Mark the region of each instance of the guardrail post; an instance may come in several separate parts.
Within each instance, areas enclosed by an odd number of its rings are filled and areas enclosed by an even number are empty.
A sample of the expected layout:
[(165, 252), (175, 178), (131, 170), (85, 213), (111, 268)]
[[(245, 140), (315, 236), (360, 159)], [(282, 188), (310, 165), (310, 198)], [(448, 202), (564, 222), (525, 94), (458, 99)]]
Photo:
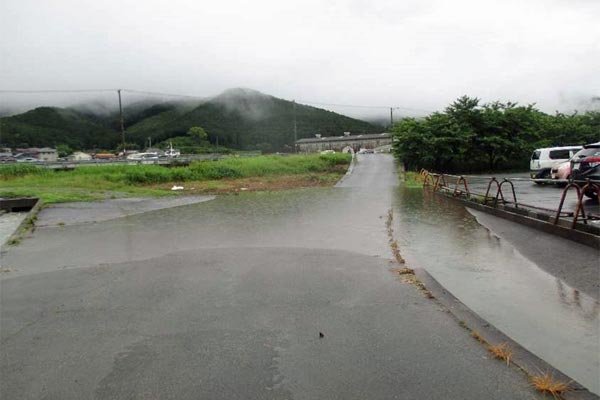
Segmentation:
[(455, 197), (462, 194), (462, 192), (458, 187), (461, 182), (462, 182), (468, 199), (470, 198), (470, 193), (466, 179), (461, 175), (457, 180), (453, 194), (454, 198)]
[[(502, 194), (501, 188), (504, 183), (509, 183), (511, 187), (512, 191), (515, 208), (518, 208), (517, 200), (515, 191), (513, 183), (509, 180), (505, 178), (499, 185), (498, 188), (499, 193), (502, 195), (502, 199), (504, 204), (507, 202), (504, 199), (503, 192)], [(497, 200), (498, 194), (498, 193), (497, 193), (496, 198)]]
[(583, 218), (585, 218), (585, 211), (581, 207), (582, 196), (582, 192), (578, 184), (573, 183), (569, 183), (563, 190), (562, 195), (561, 193), (561, 198), (554, 221), (554, 225), (557, 225), (560, 217), (566, 196), (569, 190), (574, 187), (577, 193), (577, 197), (578, 201), (576, 209), (576, 213), (574, 213), (572, 228), (575, 227), (576, 222), (578, 218), (578, 213), (583, 210)]

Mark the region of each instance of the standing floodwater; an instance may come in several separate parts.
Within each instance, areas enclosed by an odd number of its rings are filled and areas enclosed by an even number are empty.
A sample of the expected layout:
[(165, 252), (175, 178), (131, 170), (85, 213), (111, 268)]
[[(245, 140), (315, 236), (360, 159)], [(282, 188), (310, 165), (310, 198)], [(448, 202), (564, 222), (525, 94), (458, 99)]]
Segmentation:
[[(472, 213), (454, 201), (427, 191), (402, 187), (397, 192), (395, 206), (402, 253), (411, 265), (425, 268), (446, 288), (473, 310), (529, 350), (580, 382), (596, 393), (600, 393), (600, 342), (597, 263), (599, 251), (576, 243), (552, 237), (537, 231), (531, 232), (517, 244), (510, 243), (509, 237), (502, 237), (493, 231), (496, 224), (503, 231), (504, 220), (492, 221), (487, 214), (481, 216), (489, 225), (490, 229), (481, 225)], [(588, 293), (572, 287), (563, 280), (547, 272), (545, 263), (552, 264), (550, 257), (561, 258), (575, 276), (586, 261), (597, 272), (584, 283)], [(540, 246), (547, 242), (546, 254), (528, 254), (529, 259), (517, 249), (522, 245), (531, 249)], [(573, 254), (551, 255), (561, 250), (552, 247), (556, 241), (556, 246), (564, 246)], [(525, 228), (511, 222), (510, 228), (522, 233)]]

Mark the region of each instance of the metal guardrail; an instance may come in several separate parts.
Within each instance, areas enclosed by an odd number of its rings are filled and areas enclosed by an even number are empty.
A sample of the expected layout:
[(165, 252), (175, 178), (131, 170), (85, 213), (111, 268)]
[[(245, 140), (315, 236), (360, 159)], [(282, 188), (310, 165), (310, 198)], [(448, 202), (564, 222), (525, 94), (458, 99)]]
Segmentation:
[[(585, 211), (583, 204), (585, 192), (591, 188), (595, 191), (600, 203), (600, 185), (589, 180), (583, 181), (571, 181), (563, 189), (560, 202), (557, 209), (552, 209), (518, 201), (516, 192), (512, 180), (537, 182), (536, 180), (525, 178), (512, 178), (499, 181), (494, 177), (476, 177), (482, 179), (489, 179), (485, 194), (474, 192), (469, 186), (467, 176), (463, 175), (440, 174), (431, 172), (422, 168), (419, 175), (424, 187), (431, 187), (434, 192), (441, 191), (452, 194), (453, 197), (461, 197), (471, 200), (478, 199), (484, 205), (496, 207), (500, 204), (512, 206), (516, 209), (525, 208), (542, 211), (553, 216), (552, 223), (557, 226), (563, 218), (572, 218), (570, 226), (573, 230), (579, 221), (587, 225), (589, 221), (600, 221), (600, 215)], [(564, 204), (567, 194), (573, 187), (576, 191), (577, 199), (574, 211), (563, 211)], [(510, 186), (512, 200), (506, 199), (502, 189), (504, 185)], [(453, 187), (448, 184), (449, 178), (457, 178)]]

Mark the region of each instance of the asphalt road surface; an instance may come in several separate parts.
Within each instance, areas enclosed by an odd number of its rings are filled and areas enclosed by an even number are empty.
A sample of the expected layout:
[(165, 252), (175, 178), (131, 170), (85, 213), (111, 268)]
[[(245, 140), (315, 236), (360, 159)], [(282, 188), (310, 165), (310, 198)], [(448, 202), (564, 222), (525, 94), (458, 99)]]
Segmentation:
[(222, 196), (210, 201), (90, 223), (41, 226), (17, 247), (5, 248), (0, 261), (5, 271), (0, 281), (0, 397), (8, 399), (310, 399), (530, 399), (538, 397), (519, 370), (496, 360), (445, 312), (392, 272), (384, 218), (395, 201), (397, 176), (392, 158), (386, 155), (360, 156), (354, 172), (336, 188)]

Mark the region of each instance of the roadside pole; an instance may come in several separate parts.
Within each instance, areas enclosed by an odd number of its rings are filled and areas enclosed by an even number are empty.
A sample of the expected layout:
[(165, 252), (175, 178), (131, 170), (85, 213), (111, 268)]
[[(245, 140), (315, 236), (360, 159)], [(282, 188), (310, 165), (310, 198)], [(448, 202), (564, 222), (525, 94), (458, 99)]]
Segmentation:
[(297, 144), (296, 146), (297, 138), (297, 129), (296, 110), (296, 102), (297, 101), (293, 100), (293, 121), (294, 141), (294, 152), (297, 153)]
[(122, 140), (122, 147), (123, 155), (126, 156), (125, 134), (124, 129), (124, 122), (122, 109), (121, 90), (122, 89), (117, 90), (118, 94), (119, 106), (120, 124)]

